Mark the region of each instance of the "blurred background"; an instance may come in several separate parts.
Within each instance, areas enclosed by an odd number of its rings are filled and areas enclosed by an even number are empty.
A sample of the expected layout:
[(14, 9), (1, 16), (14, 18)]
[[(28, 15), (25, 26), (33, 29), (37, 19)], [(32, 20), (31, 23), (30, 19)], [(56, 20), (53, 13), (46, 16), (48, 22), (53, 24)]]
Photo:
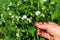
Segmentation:
[(0, 40), (46, 40), (46, 39), (37, 35), (36, 30), (37, 30), (35, 26), (34, 27), (35, 22), (40, 22), (38, 21), (43, 22), (45, 22), (43, 21), (48, 22), (49, 21), (54, 22), (58, 24), (60, 24), (60, 0), (0, 0)]

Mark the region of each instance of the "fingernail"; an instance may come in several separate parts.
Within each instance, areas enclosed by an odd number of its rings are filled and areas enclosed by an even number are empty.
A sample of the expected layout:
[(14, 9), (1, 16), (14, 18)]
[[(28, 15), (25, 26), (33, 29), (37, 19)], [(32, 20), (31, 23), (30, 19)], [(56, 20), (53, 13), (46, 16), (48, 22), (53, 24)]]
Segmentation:
[(39, 24), (42, 24), (42, 22), (39, 22)]
[(37, 21), (34, 25), (36, 26), (38, 23)]
[(48, 22), (44, 22), (43, 24), (48, 24)]
[(47, 22), (44, 22), (44, 24), (47, 24)]

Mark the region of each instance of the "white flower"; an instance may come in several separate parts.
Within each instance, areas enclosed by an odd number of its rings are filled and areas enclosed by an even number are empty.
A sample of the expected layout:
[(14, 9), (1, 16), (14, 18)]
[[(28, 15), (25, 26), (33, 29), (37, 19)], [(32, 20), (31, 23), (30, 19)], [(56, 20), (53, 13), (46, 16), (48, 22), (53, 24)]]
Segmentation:
[(2, 18), (3, 22), (5, 23), (6, 22), (4, 18)]
[(33, 21), (29, 20), (29, 23)]
[(11, 3), (7, 6), (11, 6), (12, 4), (12, 2), (9, 2)]
[(17, 22), (19, 19), (20, 18), (17, 18)]
[(45, 17), (45, 15), (42, 16)]
[(19, 16), (15, 16), (15, 17), (17, 20), (18, 22), (19, 18), (22, 18)]
[(42, 0), (42, 2), (46, 2), (48, 0)]
[(4, 22), (6, 22), (5, 19)]
[(10, 13), (9, 11), (9, 15), (12, 15), (11, 11)]
[(51, 4), (54, 4), (54, 2), (51, 2)]
[(17, 18), (18, 18), (18, 16), (14, 16)]
[(21, 3), (21, 2), (20, 0), (17, 4), (18, 7)]
[(13, 20), (12, 23), (13, 24), (14, 24)]
[(47, 7), (44, 6), (42, 6), (42, 10), (43, 10)]
[(45, 15), (43, 14), (40, 15), (43, 17), (45, 17)]
[(32, 17), (28, 18), (27, 17), (27, 21), (29, 21), (29, 23), (33, 21), (31, 21), (32, 19)]
[(21, 16), (18, 17), (21, 18)]
[(40, 11), (36, 11), (35, 14), (37, 17), (40, 13)]
[(48, 0), (42, 0), (40, 1), (41, 3), (42, 4)]
[(1, 14), (1, 18), (3, 15), (4, 14)]
[(29, 18), (27, 18), (27, 22), (28, 20), (30, 24), (31, 20), (30, 18)]
[(12, 15), (12, 18), (14, 18), (14, 15)]
[(19, 33), (16, 33), (16, 36), (19, 37), (20, 37)]
[(27, 18), (26, 14), (25, 16), (24, 14), (23, 17), (21, 19), (23, 20)]
[(29, 18), (32, 19), (32, 17)]
[(11, 8), (7, 7), (7, 11), (8, 10)]
[(16, 4), (19, 6), (19, 3)]

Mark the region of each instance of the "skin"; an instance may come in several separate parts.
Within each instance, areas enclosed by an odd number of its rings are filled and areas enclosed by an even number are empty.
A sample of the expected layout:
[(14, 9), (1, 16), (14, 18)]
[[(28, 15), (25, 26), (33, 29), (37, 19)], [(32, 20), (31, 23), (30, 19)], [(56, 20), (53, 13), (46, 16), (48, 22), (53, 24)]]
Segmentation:
[(38, 35), (48, 39), (49, 40), (60, 40), (60, 26), (58, 24), (51, 22), (43, 22), (45, 23), (41, 22), (37, 22), (38, 23), (35, 23), (36, 28), (37, 26), (37, 33)]

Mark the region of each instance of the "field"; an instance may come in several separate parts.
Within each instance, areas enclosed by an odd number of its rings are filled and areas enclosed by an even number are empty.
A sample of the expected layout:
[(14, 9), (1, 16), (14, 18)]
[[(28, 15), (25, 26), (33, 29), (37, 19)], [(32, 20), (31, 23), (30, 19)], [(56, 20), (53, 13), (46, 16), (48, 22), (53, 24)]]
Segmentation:
[(48, 22), (49, 21), (54, 22), (58, 24), (60, 24), (60, 0), (56, 1), (58, 0), (0, 0), (0, 40), (46, 40), (46, 39), (37, 35), (36, 30), (37, 30), (35, 26), (34, 27), (35, 22)]

